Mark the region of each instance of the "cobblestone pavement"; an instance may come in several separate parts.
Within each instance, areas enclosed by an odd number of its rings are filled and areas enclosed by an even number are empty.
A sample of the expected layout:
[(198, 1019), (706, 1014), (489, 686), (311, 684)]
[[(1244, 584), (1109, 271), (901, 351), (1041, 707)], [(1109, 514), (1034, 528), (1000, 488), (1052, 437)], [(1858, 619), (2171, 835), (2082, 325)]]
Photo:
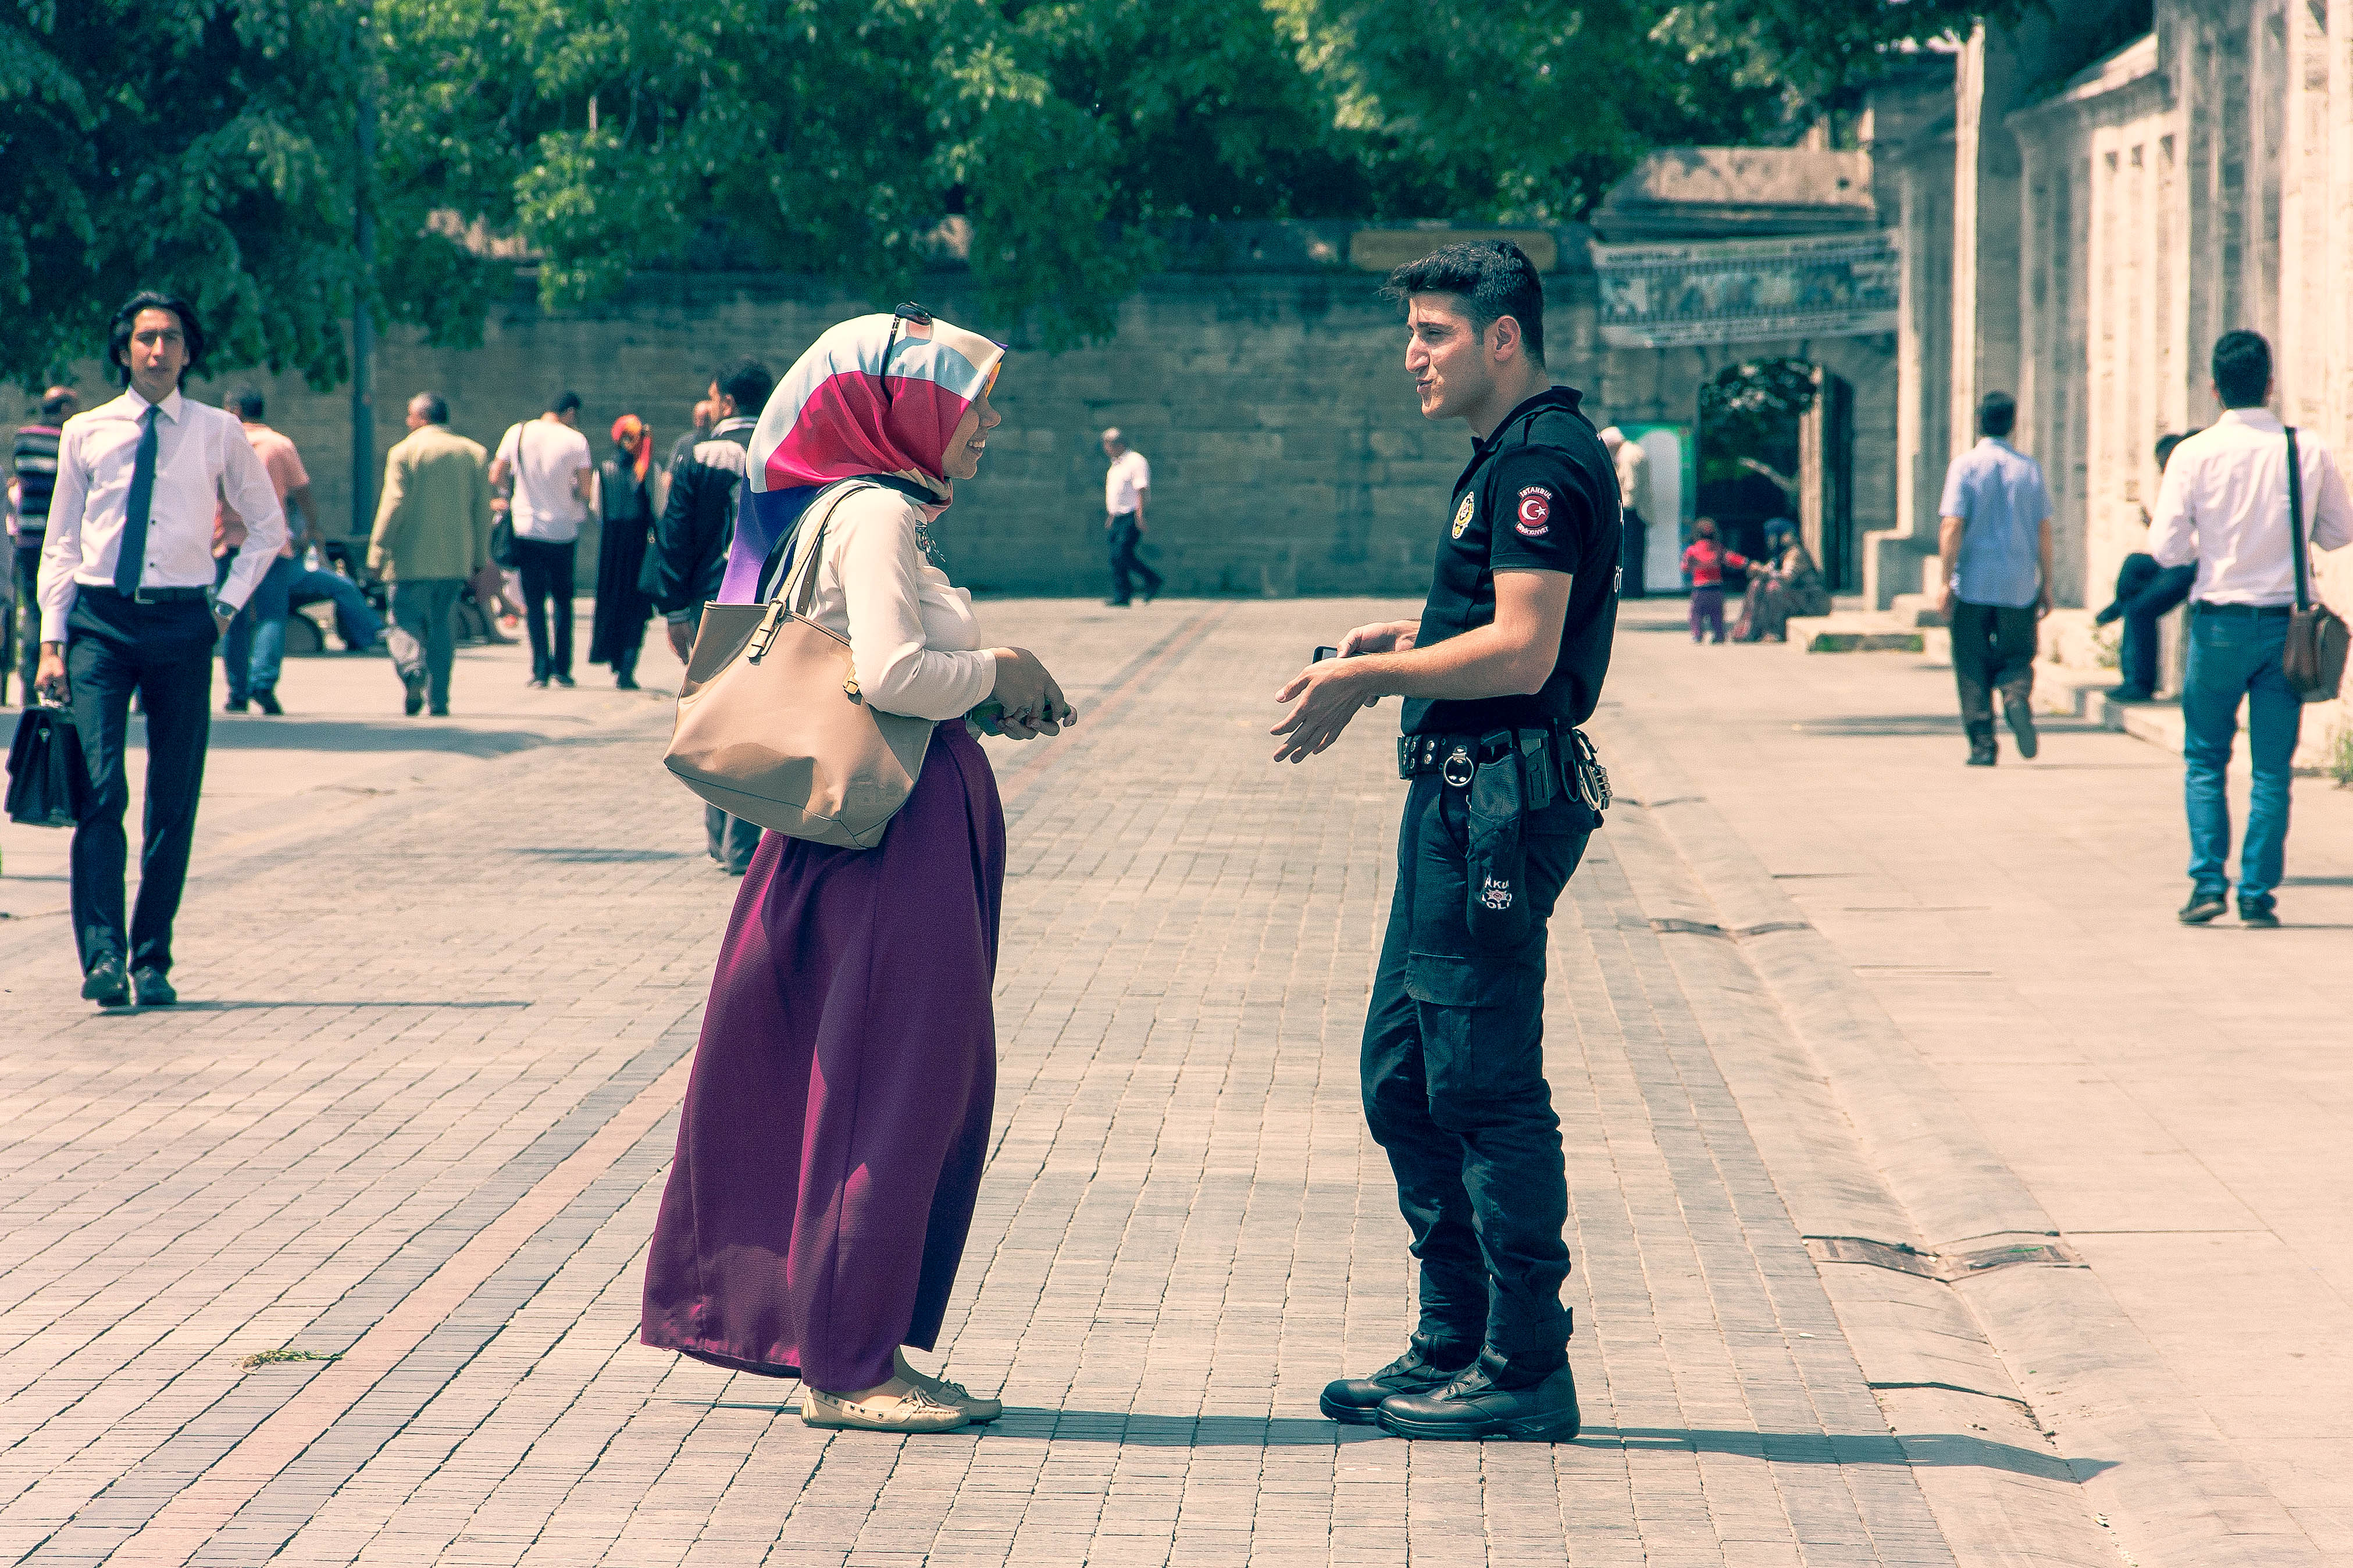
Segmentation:
[[(1046, 655), (1087, 715), (1063, 742), (992, 746), (1011, 820), (996, 1144), (942, 1348), (951, 1374), (1009, 1405), (995, 1428), (907, 1441), (804, 1428), (786, 1384), (688, 1363), (634, 1343), (641, 1265), (715, 946), (735, 886), (703, 858), (697, 808), (658, 768), (666, 708), (607, 693), (555, 693), (455, 764), (382, 767), (272, 743), (237, 835), (207, 828), (181, 923), (181, 1009), (98, 1016), (77, 999), (58, 884), (17, 881), (58, 840), (7, 828), (0, 974), (0, 1562), (148, 1563), (2116, 1563), (2084, 1494), (2138, 1461), (2038, 1425), (1988, 1306), (1905, 1271), (1815, 1261), (1805, 1236), (1933, 1244), (2012, 1228), (1995, 1192), (1982, 1230), (1953, 1229), (1891, 1177), (1918, 1126), (1836, 1071), (1841, 1037), (1774, 987), (1778, 958), (1886, 930), (1746, 917), (1736, 861), (1667, 792), (1688, 773), (1757, 842), (1868, 855), (1867, 830), (1838, 815), (1872, 783), (1802, 772), (1886, 744), (1863, 732), (1803, 756), (1755, 738), (1793, 673), (1807, 704), (1863, 681), (1868, 711), (1929, 712), (1926, 674), (1755, 649), (1691, 650), (1630, 624), (1600, 732), (1627, 790), (1556, 918), (1546, 1050), (1569, 1159), (1583, 1438), (1567, 1446), (1405, 1444), (1317, 1416), (1321, 1384), (1396, 1353), (1412, 1285), (1387, 1166), (1361, 1127), (1354, 1064), (1401, 793), (1388, 764), (1393, 704), (1303, 769), (1268, 764), (1271, 691), (1317, 640), (1389, 608), (1366, 603), (1165, 602), (1123, 613), (1065, 603), (989, 604), (986, 624)], [(2163, 759), (2123, 738), (2058, 738), (2044, 766), (2088, 795), (2111, 775), (2058, 771), (2077, 744), (2141, 764)], [(378, 695), (322, 678), (322, 702), (360, 710)], [(2013, 1292), (2094, 1271), (2006, 1268)], [(1870, 999), (1852, 973), (1820, 982), (1822, 994)], [(514, 661), (501, 649), (460, 668), (483, 680)], [(1936, 1025), (1889, 993), (1905, 1030)], [(2064, 832), (2049, 800), (2027, 831)], [(1813, 813), (1783, 834), (1777, 801)]]

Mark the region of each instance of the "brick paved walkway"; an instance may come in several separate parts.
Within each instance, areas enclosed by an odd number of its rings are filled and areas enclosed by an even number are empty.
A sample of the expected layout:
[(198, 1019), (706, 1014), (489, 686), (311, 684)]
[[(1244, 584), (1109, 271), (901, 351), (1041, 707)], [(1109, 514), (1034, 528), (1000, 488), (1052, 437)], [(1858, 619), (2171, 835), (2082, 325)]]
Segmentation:
[[(1574, 1446), (1403, 1444), (1316, 1415), (1321, 1384), (1393, 1355), (1408, 1321), (1411, 1279), (1385, 1163), (1362, 1131), (1354, 1068), (1400, 793), (1387, 763), (1394, 706), (1305, 769), (1268, 765), (1271, 690), (1314, 642), (1380, 611), (1370, 604), (1165, 602), (1122, 615), (1069, 604), (989, 605), (991, 629), (1044, 652), (1088, 715), (1064, 742), (994, 747), (1011, 819), (997, 1142), (943, 1346), (951, 1373), (1009, 1404), (996, 1428), (910, 1441), (808, 1431), (788, 1409), (794, 1387), (678, 1360), (634, 1343), (639, 1272), (718, 933), (735, 887), (702, 858), (698, 812), (656, 765), (666, 710), (583, 691), (510, 754), (333, 808), (285, 804), (276, 836), (201, 853), (183, 920), (181, 1010), (100, 1017), (77, 1000), (63, 921), (37, 914), (0, 930), (0, 1562), (152, 1563), (2113, 1563), (2074, 1483), (2111, 1460), (2063, 1453), (2028, 1422), (1965, 1316), (1933, 1329), (1959, 1373), (1882, 1376), (1883, 1344), (1941, 1308), (1873, 1296), (1856, 1269), (1816, 1266), (1801, 1235), (1883, 1235), (1906, 1225), (1820, 1070), (1744, 963), (1640, 759), (1652, 742), (1627, 730), (1629, 793), (1556, 920), (1547, 1049), (1573, 1186), (1575, 1364), (1588, 1428)], [(1626, 687), (1674, 680), (1679, 649), (1631, 640)], [(1995, 1516), (2053, 1521), (2011, 1557), (1983, 1545)], [(1643, 724), (1685, 742), (1674, 708), (1646, 708)], [(240, 1362), (280, 1347), (338, 1361)]]

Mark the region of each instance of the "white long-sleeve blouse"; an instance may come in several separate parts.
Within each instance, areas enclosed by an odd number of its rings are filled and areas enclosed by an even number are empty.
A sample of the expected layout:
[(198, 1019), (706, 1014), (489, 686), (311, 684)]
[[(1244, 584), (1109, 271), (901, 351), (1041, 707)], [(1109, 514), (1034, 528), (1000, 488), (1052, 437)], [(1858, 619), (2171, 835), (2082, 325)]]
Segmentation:
[[(957, 587), (924, 556), (916, 541), (923, 514), (910, 497), (874, 486), (854, 492), (834, 506), (826, 525), (808, 617), (848, 640), (862, 699), (882, 711), (931, 720), (957, 719), (987, 699), (996, 684), (996, 660), (983, 648), (968, 591)], [(807, 527), (830, 498), (813, 500)]]

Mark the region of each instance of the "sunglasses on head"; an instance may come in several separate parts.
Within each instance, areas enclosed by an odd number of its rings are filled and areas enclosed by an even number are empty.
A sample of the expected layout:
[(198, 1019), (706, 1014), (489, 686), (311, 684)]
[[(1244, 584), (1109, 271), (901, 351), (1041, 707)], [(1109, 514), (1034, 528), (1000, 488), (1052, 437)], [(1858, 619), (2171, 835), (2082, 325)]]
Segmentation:
[(886, 409), (892, 405), (893, 400), (888, 380), (888, 364), (902, 323), (908, 321), (925, 326), (932, 325), (934, 319), (932, 314), (919, 304), (908, 300), (897, 306), (893, 313), (879, 376)]

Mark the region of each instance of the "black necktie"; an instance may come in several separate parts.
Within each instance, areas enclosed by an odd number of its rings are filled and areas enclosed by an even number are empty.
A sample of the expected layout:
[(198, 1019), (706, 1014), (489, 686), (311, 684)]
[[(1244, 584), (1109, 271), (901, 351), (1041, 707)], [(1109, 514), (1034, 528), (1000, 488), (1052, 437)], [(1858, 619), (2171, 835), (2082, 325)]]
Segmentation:
[(126, 524), (119, 548), (114, 581), (117, 590), (125, 594), (133, 594), (140, 585), (148, 531), (158, 447), (157, 419), (159, 408), (152, 404), (142, 416), (142, 426), (126, 509)]

